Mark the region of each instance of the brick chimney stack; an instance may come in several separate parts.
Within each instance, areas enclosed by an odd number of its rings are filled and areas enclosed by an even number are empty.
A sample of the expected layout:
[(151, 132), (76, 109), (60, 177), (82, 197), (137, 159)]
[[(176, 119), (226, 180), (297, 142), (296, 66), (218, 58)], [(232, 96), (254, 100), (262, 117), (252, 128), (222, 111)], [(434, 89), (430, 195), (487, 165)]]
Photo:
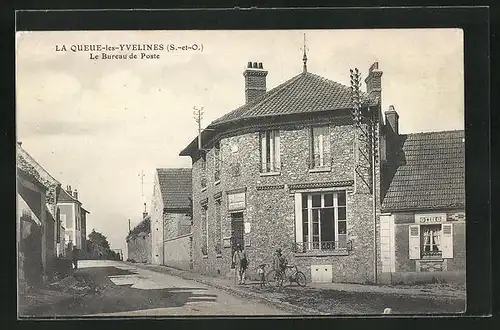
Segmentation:
[(389, 125), (392, 129), (392, 130), (397, 136), (399, 133), (399, 116), (395, 109), (393, 105), (390, 105), (388, 110), (384, 112), (386, 125)]
[(78, 192), (76, 188), (73, 193), (73, 197), (78, 200)]
[(369, 69), (368, 75), (365, 80), (368, 95), (373, 98), (377, 98), (379, 101), (380, 104), (381, 102), (381, 92), (382, 94), (381, 78), (383, 73), (380, 69), (379, 71), (378, 62), (374, 62)]
[(68, 185), (66, 190), (70, 196), (73, 196), (72, 189), (70, 185)]
[(247, 67), (243, 74), (245, 78), (245, 95), (246, 103), (252, 102), (254, 100), (258, 97), (266, 93), (266, 79), (268, 72), (264, 70), (262, 62), (248, 62)]

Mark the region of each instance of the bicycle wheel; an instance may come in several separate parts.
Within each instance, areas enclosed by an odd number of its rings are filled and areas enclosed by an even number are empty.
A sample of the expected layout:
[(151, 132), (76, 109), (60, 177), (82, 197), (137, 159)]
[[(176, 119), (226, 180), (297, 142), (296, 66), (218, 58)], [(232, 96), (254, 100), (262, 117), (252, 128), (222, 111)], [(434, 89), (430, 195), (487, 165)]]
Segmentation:
[(299, 271), (295, 274), (295, 279), (299, 286), (304, 287), (306, 286), (306, 282), (307, 282), (305, 274)]
[(268, 272), (266, 276), (266, 282), (271, 285), (274, 286), (279, 286), (281, 282), (281, 278), (279, 274), (274, 270), (272, 270)]

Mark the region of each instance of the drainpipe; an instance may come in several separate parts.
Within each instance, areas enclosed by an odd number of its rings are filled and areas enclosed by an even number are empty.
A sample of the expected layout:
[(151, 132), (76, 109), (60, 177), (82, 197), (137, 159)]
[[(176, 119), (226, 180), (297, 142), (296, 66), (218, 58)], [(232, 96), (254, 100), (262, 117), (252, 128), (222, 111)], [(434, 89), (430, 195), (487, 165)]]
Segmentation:
[(375, 115), (373, 115), (372, 122), (372, 137), (371, 141), (372, 155), (372, 202), (373, 224), (373, 245), (374, 255), (373, 260), (374, 282), (376, 285), (377, 281), (377, 239), (376, 222), (377, 224), (376, 217), (376, 171), (375, 167), (376, 163), (376, 124)]

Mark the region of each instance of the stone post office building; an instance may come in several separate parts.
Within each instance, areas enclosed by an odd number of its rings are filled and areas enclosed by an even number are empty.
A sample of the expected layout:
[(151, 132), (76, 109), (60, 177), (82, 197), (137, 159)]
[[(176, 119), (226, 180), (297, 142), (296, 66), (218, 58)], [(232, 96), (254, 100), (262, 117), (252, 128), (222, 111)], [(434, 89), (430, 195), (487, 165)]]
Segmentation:
[[(386, 112), (386, 125), (384, 125), (380, 106), (382, 73), (375, 62), (370, 68), (366, 79), (367, 93), (361, 93), (362, 107), (378, 115), (379, 122), (374, 132), (378, 141), (375, 168), (375, 204), (369, 186), (362, 180), (363, 172), (357, 172), (357, 153), (370, 154), (355, 144), (357, 127), (353, 123), (351, 92), (350, 88), (307, 71), (305, 57), (303, 71), (270, 91), (266, 89), (267, 72), (261, 63), (249, 63), (244, 73), (246, 103), (211, 123), (201, 134), (201, 149), (197, 137), (179, 155), (192, 157), (193, 222), (192, 235), (192, 253), (194, 270), (202, 273), (232, 275), (231, 258), (235, 244), (239, 242), (244, 245), (250, 262), (248, 275), (253, 276), (259, 263), (270, 263), (274, 250), (281, 247), (292, 265), (296, 263), (311, 281), (368, 283), (375, 281), (375, 275), (396, 270), (387, 267), (387, 261), (382, 262), (382, 253), (387, 260), (386, 251), (381, 249), (381, 241), (386, 243), (386, 236), (382, 239), (380, 229), (381, 202), (397, 169), (386, 165), (389, 161), (389, 154), (386, 150), (393, 140), (386, 137), (386, 126), (398, 115), (393, 111)], [(381, 160), (382, 155), (383, 175), (388, 176), (381, 179)], [(405, 242), (398, 237), (397, 247)], [(404, 270), (418, 271), (410, 267)]]

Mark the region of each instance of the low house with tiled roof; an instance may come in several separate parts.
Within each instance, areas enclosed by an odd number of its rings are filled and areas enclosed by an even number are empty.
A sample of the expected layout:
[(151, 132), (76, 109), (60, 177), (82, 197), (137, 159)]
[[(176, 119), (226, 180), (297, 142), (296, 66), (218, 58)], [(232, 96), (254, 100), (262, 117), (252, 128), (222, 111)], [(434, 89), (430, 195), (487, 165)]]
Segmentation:
[[(151, 263), (152, 258), (152, 254), (151, 250), (152, 248), (151, 233), (151, 216), (147, 213), (145, 209), (143, 215), (141, 222), (130, 231), (126, 238), (127, 248), (127, 257), (128, 261), (134, 262), (147, 263)], [(145, 208), (147, 203), (144, 203)]]
[(388, 125), (386, 127), (387, 150), (386, 161), (382, 172), (386, 187), (381, 208), (381, 251), (383, 277), (392, 283), (446, 278), (465, 281), (466, 246), (465, 241), (465, 148), (464, 131), (445, 131), (408, 134), (398, 134), (398, 114), (393, 110), (386, 113)]
[[(281, 247), (291, 264), (296, 264), (309, 280), (321, 282), (354, 282), (363, 283), (373, 281), (374, 272), (380, 272), (380, 259), (375, 270), (374, 259), (378, 252), (374, 245), (374, 232), (376, 228), (373, 218), (373, 207), (371, 191), (356, 174), (355, 161), (355, 140), (356, 128), (353, 121), (351, 91), (349, 87), (307, 71), (305, 63), (302, 72), (271, 90), (266, 90), (266, 72), (261, 63), (249, 63), (244, 72), (245, 104), (214, 121), (201, 134), (201, 147), (196, 137), (179, 155), (192, 157), (193, 184), (193, 257), (195, 270), (207, 274), (234, 276), (231, 261), (237, 243), (243, 245), (250, 261), (249, 277), (255, 276), (257, 267), (261, 263), (271, 264), (272, 253)], [(374, 62), (366, 78), (367, 90), (359, 95), (362, 109), (371, 113), (380, 113), (381, 81), (382, 72)], [(378, 182), (379, 170), (377, 166), (376, 177)], [(377, 200), (377, 210), (381, 203)]]
[(65, 225), (65, 243), (66, 241), (65, 252), (68, 254), (75, 247), (79, 250), (85, 249), (86, 239), (86, 229), (87, 215), (90, 212), (83, 208), (82, 203), (79, 198), (77, 189), (73, 190), (71, 186), (67, 185), (66, 190), (62, 189), (57, 204), (60, 211), (61, 222)]
[(150, 214), (151, 214), (151, 222), (152, 264), (161, 264), (183, 269), (190, 269), (191, 265), (191, 218), (192, 209), (191, 205), (192, 191), (192, 170), (189, 168), (158, 168), (155, 172), (153, 191)]

